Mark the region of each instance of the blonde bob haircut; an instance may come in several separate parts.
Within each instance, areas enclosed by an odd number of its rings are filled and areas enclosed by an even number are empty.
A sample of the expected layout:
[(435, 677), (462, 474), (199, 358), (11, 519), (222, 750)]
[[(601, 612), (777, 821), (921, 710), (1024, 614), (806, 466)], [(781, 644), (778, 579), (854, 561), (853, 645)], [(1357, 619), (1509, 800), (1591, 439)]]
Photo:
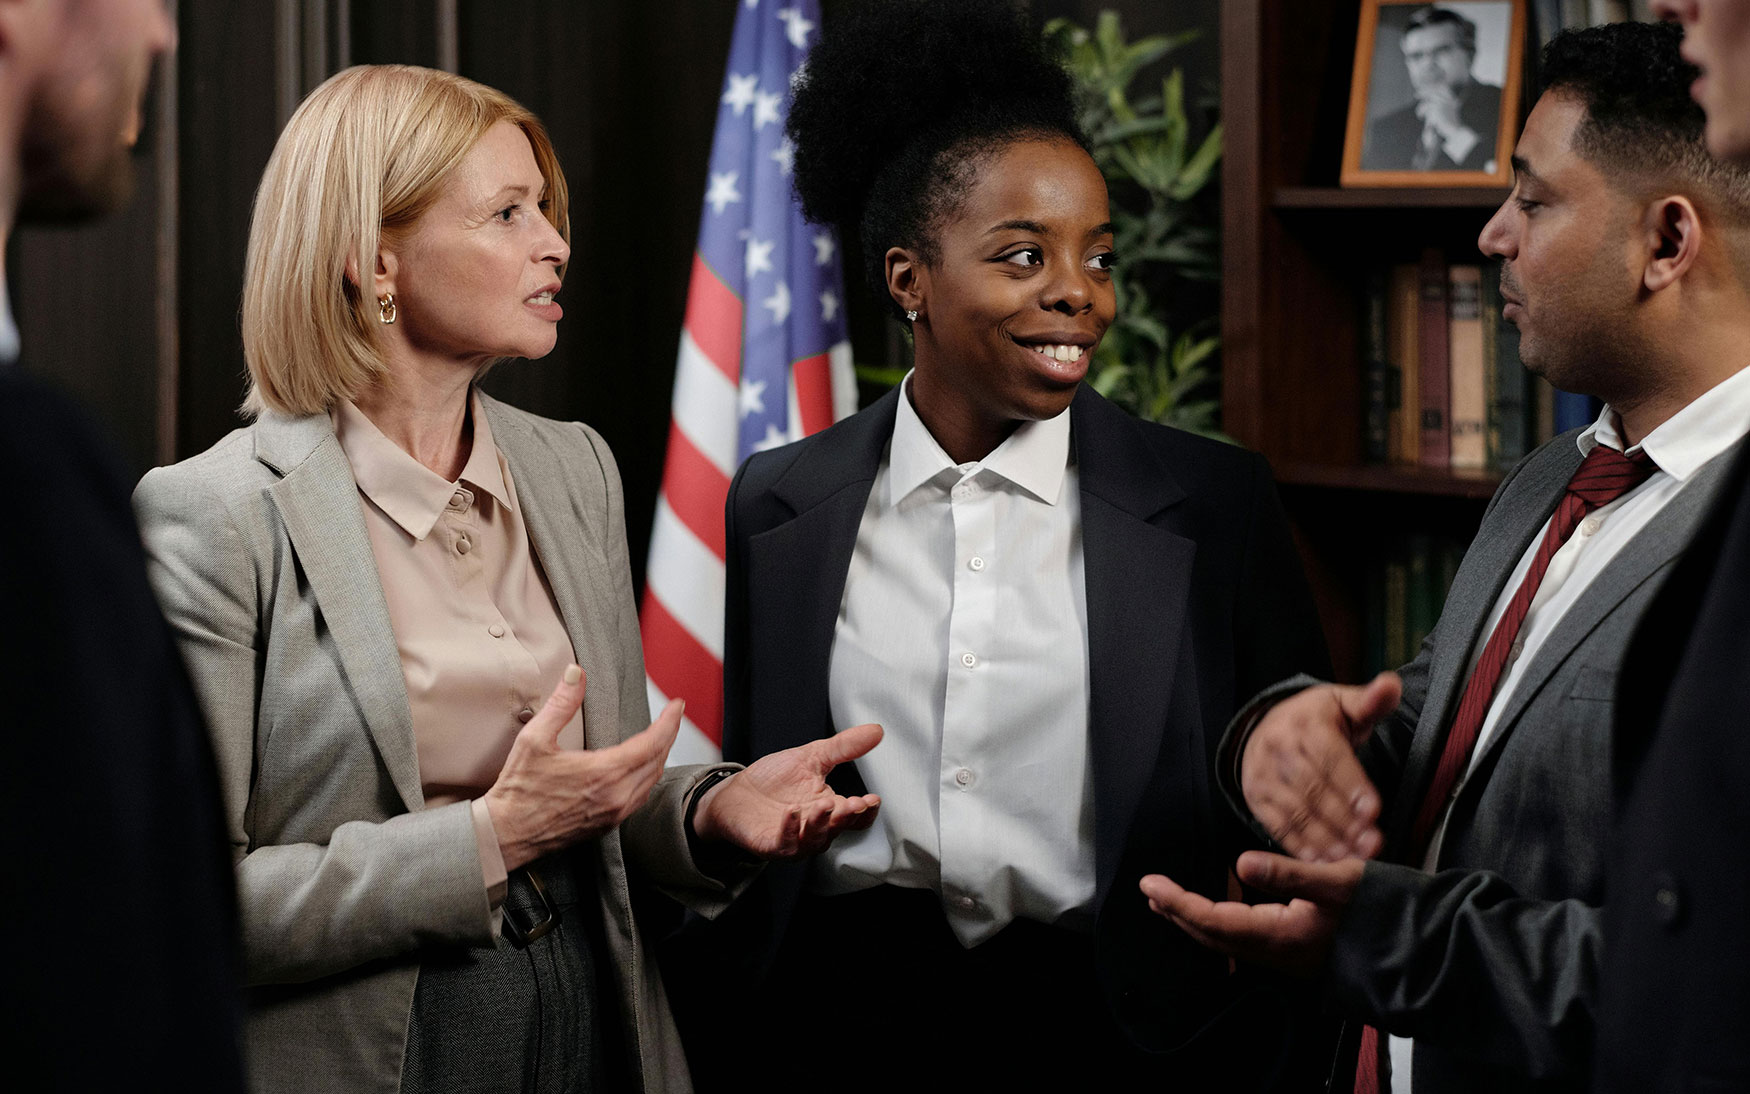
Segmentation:
[(289, 120), (274, 149), (256, 198), (248, 244), (240, 323), (251, 386), (242, 409), (251, 418), (267, 411), (290, 415), (317, 414), (373, 385), (384, 370), (377, 302), (369, 289), (381, 244), (393, 244), (435, 203), (456, 166), (494, 124), (507, 120), (525, 132), (546, 185), (545, 216), (569, 244), (567, 187), (545, 128), (533, 114), (501, 92), (453, 74), (411, 65), (354, 66), (331, 77), (309, 95)]

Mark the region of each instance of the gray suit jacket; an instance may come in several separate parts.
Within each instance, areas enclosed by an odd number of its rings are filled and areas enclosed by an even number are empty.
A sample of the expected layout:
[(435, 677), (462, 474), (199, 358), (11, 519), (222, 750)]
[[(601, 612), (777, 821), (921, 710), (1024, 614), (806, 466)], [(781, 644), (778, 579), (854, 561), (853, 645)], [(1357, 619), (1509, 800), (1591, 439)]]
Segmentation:
[[(291, 419), (269, 415), (188, 461), (149, 472), (135, 493), (154, 588), (177, 634), (216, 745), (237, 871), (250, 995), (246, 1046), (252, 1086), (260, 1091), (396, 1091), (422, 946), (491, 944), (495, 934), (466, 802), (425, 810), (403, 673), (351, 469), (325, 415)], [(589, 747), (607, 746), (645, 727), (648, 713), (638, 625), (629, 581), (619, 472), (603, 440), (587, 427), (537, 418), (481, 396), (495, 439), (513, 471), (531, 540), (589, 683), (583, 711)], [(600, 916), (621, 1015), (637, 1035), (626, 1049), (647, 1091), (687, 1089), (687, 1072), (655, 966), (643, 949), (628, 893), (628, 867), (706, 915), (721, 910), (732, 893), (696, 870), (687, 850), (682, 810), (701, 768), (668, 772), (642, 813), (583, 851), (597, 866)]]
[[(1612, 706), (1621, 655), (1638, 620), (1697, 527), (1734, 449), (1710, 462), (1604, 570), (1538, 649), (1470, 775), (1460, 786), (1445, 831), (1436, 874), (1403, 865), (1414, 821), (1460, 698), (1470, 652), (1517, 561), (1553, 511), (1580, 460), (1574, 432), (1543, 446), (1520, 463), (1498, 489), (1453, 583), (1440, 620), (1403, 676), (1403, 702), (1360, 753), (1385, 802), (1386, 851), (1367, 869), (1336, 934), (1328, 970), (1329, 988), (1344, 1014), (1415, 1040), (1413, 1091), (1585, 1090), (1595, 1022), (1606, 852), (1612, 823)], [(1247, 708), (1250, 713), (1312, 682), (1304, 679), (1274, 687)]]

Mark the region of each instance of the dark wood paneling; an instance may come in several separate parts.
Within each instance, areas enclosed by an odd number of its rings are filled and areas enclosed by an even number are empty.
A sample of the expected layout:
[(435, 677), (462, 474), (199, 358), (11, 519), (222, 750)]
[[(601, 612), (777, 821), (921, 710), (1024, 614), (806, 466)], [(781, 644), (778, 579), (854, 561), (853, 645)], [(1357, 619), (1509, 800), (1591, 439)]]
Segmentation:
[(201, 451), (241, 423), (235, 411), (245, 391), (245, 369), (238, 318), (249, 219), (255, 191), (277, 136), (275, 5), (263, 3), (238, 4), (228, 0), (181, 0), (178, 62), (181, 86), (180, 163), (181, 197), (180, 234), (181, 401), (176, 449), (179, 458)]
[[(350, 64), (396, 63), (440, 67), (440, 5), (437, 0), (353, 0), (350, 6), (351, 50)], [(515, 10), (517, 20), (521, 21), (527, 8), (521, 4)], [(501, 20), (509, 23), (508, 9), (500, 9), (506, 13)]]

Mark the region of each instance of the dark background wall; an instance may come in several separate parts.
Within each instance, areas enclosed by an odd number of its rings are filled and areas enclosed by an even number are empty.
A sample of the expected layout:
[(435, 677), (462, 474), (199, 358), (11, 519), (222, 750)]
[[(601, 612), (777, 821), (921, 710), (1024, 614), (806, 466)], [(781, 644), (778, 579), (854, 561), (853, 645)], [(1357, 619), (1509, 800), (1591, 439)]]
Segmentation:
[[(237, 314), (251, 202), (280, 126), (306, 91), (348, 63), (403, 62), (442, 67), (502, 88), (546, 121), (574, 193), (573, 254), (563, 296), (567, 314), (553, 355), (498, 370), (487, 384), (496, 394), (540, 414), (588, 421), (604, 433), (619, 457), (625, 482), (632, 558), (640, 571), (662, 468), (674, 360), (715, 115), (737, 2), (733, 0), (528, 0), (512, 7), (488, 0), (172, 0), (180, 35), (179, 52), (161, 67), (138, 156), (139, 193), (126, 214), (80, 229), (28, 228), (16, 234), (7, 268), (29, 369), (52, 376), (84, 397), (108, 424), (136, 471), (195, 454), (241, 423), (235, 411), (245, 386)], [(1040, 20), (1064, 14), (1088, 26), (1105, 7), (1119, 11), (1129, 36), (1204, 28), (1204, 38), (1174, 55), (1195, 90), (1216, 88), (1218, 0), (1034, 0)], [(858, 360), (879, 363), (891, 352), (876, 309), (851, 287)], [(825, 0), (824, 33), (830, 33), (834, 11), (859, 0)]]

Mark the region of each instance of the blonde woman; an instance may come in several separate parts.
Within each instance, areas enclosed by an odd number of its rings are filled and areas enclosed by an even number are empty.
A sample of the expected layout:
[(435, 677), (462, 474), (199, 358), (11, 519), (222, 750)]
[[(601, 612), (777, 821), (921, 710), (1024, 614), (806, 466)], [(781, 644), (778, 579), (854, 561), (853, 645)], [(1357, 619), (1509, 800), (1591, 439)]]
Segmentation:
[(539, 120), (499, 92), (442, 72), (383, 65), (347, 70), (316, 89), (286, 126), (261, 183), (252, 226), (242, 313), (253, 422), (194, 459), (149, 473), (136, 492), (156, 590), (177, 631), (220, 756), (241, 901), (250, 997), (247, 1052), (256, 1089), (362, 1091), (685, 1089), (688, 1077), (662, 991), (627, 899), (633, 871), (708, 915), (729, 901), (747, 868), (714, 878), (693, 855), (724, 862), (802, 854), (873, 818), (874, 798), (834, 796), (822, 779), (831, 766), (874, 745), (880, 729), (866, 726), (750, 766), (662, 770), (681, 712), (674, 702), (649, 726), (616, 463), (589, 427), (539, 419), (483, 396), (474, 382), (497, 359), (542, 356), (553, 348), (569, 227), (566, 183)]

